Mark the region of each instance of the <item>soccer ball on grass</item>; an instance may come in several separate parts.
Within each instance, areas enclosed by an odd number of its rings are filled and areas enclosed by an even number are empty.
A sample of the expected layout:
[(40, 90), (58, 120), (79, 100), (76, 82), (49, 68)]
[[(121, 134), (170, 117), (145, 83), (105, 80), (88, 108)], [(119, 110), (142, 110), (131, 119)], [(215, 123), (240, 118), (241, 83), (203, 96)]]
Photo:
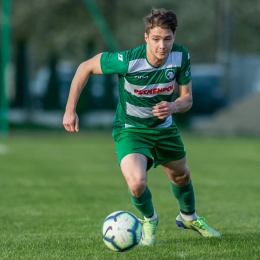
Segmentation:
[(141, 224), (135, 215), (129, 212), (125, 211), (117, 211), (112, 213), (106, 217), (103, 223), (102, 230), (102, 235), (104, 243), (112, 250), (120, 252), (128, 250), (136, 246), (140, 242), (142, 234), (142, 226)]

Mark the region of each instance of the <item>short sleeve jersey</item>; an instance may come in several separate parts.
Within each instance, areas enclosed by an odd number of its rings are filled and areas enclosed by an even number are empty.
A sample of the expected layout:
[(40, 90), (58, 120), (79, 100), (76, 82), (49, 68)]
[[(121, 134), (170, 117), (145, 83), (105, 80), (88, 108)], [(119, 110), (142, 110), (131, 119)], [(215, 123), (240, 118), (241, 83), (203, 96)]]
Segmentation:
[(191, 81), (190, 64), (190, 56), (186, 48), (178, 44), (174, 44), (165, 63), (159, 67), (155, 67), (150, 64), (146, 57), (146, 43), (134, 49), (120, 52), (104, 52), (101, 57), (101, 69), (104, 74), (118, 74), (119, 79), (118, 86), (119, 98), (114, 123), (114, 128), (129, 127), (154, 128), (164, 128), (172, 125), (172, 115), (165, 119), (159, 119), (153, 115), (152, 110), (155, 105), (162, 101), (167, 101), (171, 103), (176, 82), (180, 85), (186, 85)]

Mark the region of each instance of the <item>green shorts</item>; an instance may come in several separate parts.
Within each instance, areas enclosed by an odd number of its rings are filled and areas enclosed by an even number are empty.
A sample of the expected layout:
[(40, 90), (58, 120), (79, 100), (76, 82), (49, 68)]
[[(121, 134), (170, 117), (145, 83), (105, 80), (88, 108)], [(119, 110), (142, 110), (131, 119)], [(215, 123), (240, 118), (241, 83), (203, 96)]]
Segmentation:
[(176, 160), (180, 160), (186, 156), (186, 152), (181, 138), (177, 128), (174, 124), (173, 126), (166, 128), (151, 129), (128, 128), (114, 129), (112, 134), (114, 138), (116, 145), (116, 151), (119, 165), (124, 157), (129, 154), (134, 153), (139, 153), (144, 155), (148, 157), (148, 161), (147, 170), (148, 170), (153, 166), (154, 168), (166, 162)]

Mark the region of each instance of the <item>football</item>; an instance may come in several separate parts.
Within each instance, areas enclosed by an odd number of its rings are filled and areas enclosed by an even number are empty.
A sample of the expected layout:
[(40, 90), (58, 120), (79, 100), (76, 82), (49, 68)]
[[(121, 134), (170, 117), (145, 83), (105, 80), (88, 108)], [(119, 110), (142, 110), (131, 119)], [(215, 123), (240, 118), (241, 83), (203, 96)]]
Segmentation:
[(117, 211), (112, 213), (106, 217), (103, 223), (102, 230), (102, 234), (103, 240), (107, 247), (115, 251), (122, 252), (131, 249), (136, 246), (140, 242), (142, 234), (142, 226), (137, 217), (133, 214), (129, 212), (125, 211)]

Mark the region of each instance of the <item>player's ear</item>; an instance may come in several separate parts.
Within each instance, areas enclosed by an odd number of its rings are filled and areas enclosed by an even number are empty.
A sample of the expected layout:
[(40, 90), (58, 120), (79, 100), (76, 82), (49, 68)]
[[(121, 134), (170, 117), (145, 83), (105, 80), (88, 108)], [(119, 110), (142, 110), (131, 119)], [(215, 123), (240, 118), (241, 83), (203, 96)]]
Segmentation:
[(176, 30), (173, 35), (173, 41), (175, 41), (176, 37)]
[(148, 34), (146, 33), (145, 32), (144, 37), (144, 38), (147, 43), (148, 39)]

